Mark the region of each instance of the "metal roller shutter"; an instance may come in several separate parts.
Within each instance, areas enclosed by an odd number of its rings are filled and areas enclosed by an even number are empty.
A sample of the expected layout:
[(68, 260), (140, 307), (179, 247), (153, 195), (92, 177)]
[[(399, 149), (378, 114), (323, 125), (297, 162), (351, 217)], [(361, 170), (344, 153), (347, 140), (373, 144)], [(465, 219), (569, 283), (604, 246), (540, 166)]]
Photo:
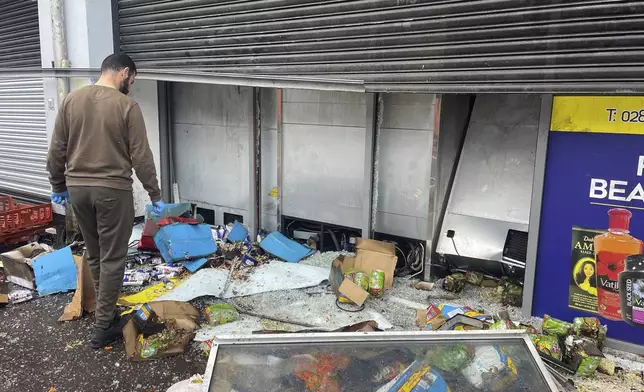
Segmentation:
[[(45, 163), (48, 146), (47, 141), (43, 84), (42, 78), (32, 79), (17, 79), (0, 79), (0, 193), (27, 197), (31, 199), (44, 199), (49, 195), (50, 189)], [(27, 67), (41, 67), (40, 45), (37, 0), (0, 0), (0, 68)]]
[(330, 76), (364, 80), (370, 91), (488, 92), (497, 91), (573, 92), (644, 91), (644, 77), (640, 66), (644, 61), (644, 1), (600, 0), (482, 0), (471, 1), (439, 0), (231, 0), (214, 3), (209, 0), (119, 0), (119, 23), (121, 50), (129, 54), (145, 68), (192, 68), (271, 75), (277, 74)]

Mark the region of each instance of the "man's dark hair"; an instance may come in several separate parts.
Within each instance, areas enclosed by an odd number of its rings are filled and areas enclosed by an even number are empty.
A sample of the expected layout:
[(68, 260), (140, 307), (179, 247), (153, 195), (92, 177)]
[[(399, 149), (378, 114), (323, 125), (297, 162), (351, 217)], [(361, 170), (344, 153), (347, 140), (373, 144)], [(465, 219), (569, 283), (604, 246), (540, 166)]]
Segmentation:
[(118, 54), (113, 54), (105, 58), (102, 63), (101, 68), (101, 72), (103, 73), (107, 71), (119, 71), (125, 68), (129, 68), (131, 72), (137, 73), (136, 65), (133, 60), (129, 56), (125, 54), (120, 53)]

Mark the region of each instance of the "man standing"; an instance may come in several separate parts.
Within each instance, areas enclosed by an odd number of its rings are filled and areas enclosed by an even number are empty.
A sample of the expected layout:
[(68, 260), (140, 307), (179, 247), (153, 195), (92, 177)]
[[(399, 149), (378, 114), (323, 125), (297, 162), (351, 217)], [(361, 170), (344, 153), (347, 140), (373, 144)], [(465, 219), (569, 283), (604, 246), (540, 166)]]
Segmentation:
[(92, 348), (97, 349), (121, 337), (121, 326), (116, 313), (116, 304), (122, 285), (129, 239), (132, 231), (134, 215), (132, 188), (132, 168), (151, 198), (155, 213), (161, 214), (164, 208), (151, 150), (148, 143), (143, 116), (137, 103), (127, 96), (136, 75), (136, 66), (131, 58), (123, 54), (113, 54), (104, 59), (101, 68), (101, 76), (96, 84), (82, 88), (69, 94), (61, 104), (51, 141), (47, 162), (53, 192), (51, 198), (53, 202), (61, 204), (70, 202), (86, 245), (86, 259), (93, 279), (97, 297), (97, 305), (94, 328), (90, 344)]

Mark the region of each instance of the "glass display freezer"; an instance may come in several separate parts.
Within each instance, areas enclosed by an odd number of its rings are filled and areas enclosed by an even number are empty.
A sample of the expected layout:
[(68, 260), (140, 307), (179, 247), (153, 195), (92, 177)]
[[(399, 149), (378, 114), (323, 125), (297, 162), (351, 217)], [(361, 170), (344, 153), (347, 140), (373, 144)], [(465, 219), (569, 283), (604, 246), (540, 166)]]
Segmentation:
[(336, 392), (345, 391), (358, 392), (429, 391), (433, 392), (456, 391), (460, 392), (475, 391), (557, 391), (556, 385), (542, 362), (528, 335), (521, 331), (462, 331), (426, 332), (315, 333), (266, 334), (238, 336), (222, 336), (215, 339), (208, 362), (205, 378), (208, 392), (252, 392), (281, 391)]

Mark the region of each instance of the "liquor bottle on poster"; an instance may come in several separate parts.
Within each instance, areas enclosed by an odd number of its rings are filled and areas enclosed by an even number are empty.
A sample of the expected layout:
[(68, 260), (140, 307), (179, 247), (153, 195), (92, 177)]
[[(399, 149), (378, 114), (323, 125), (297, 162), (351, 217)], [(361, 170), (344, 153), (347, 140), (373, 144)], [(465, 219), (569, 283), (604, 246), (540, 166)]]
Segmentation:
[(606, 319), (619, 321), (623, 319), (621, 313), (618, 274), (625, 270), (625, 260), (629, 255), (641, 254), (644, 246), (643, 242), (629, 234), (630, 220), (632, 216), (631, 212), (625, 209), (616, 208), (608, 211), (609, 219), (609, 232), (594, 237), (594, 244), (596, 259), (596, 268), (598, 292), (597, 298), (598, 302), (598, 314)]

